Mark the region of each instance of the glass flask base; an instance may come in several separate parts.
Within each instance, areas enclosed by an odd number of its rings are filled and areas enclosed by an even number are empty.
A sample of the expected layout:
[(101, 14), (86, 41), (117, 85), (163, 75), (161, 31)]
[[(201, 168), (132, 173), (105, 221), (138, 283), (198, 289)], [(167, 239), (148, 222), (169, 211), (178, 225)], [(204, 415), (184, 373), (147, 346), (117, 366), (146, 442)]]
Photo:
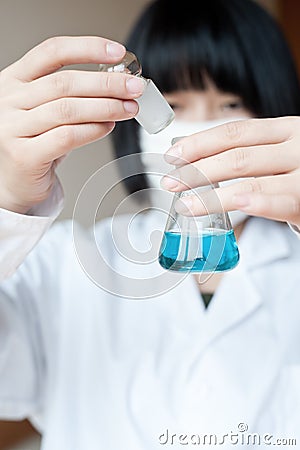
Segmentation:
[[(159, 257), (159, 262), (162, 267), (169, 270), (184, 272), (219, 272), (231, 270), (238, 264), (239, 258), (239, 253), (233, 230), (226, 231), (224, 230), (215, 230), (204, 229), (202, 233), (196, 237), (201, 251), (195, 258), (189, 259), (189, 245), (194, 245), (190, 240), (196, 238), (188, 236), (183, 237), (181, 233), (177, 231), (171, 231), (165, 232)], [(180, 248), (184, 241), (185, 251)]]

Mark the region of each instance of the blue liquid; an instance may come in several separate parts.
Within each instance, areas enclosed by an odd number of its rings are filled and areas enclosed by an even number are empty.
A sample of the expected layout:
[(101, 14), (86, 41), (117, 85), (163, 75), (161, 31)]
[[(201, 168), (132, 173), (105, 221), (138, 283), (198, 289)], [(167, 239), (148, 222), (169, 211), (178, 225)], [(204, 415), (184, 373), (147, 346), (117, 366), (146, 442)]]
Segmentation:
[(204, 230), (197, 238), (199, 245), (199, 255), (195, 258), (189, 260), (189, 245), (195, 245), (195, 237), (185, 236), (184, 244), (186, 249), (183, 259), (178, 259), (179, 252), (183, 253), (180, 247), (182, 236), (179, 232), (165, 232), (162, 243), (159, 258), (160, 265), (164, 268), (176, 271), (207, 272), (218, 272), (230, 270), (236, 266), (239, 260), (239, 253), (233, 230), (228, 231), (216, 230)]

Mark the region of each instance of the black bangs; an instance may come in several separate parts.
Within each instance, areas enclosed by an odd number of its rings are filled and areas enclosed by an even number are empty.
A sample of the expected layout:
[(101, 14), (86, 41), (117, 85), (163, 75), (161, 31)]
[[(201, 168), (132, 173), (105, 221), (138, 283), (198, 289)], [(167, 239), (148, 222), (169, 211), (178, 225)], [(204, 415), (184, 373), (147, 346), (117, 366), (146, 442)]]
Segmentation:
[[(285, 103), (285, 92), (278, 92), (286, 75), (282, 68), (283, 60), (293, 80), (289, 90), (295, 92), (291, 95), (287, 94), (289, 103), (295, 103), (292, 97), (299, 98), (299, 86), (289, 51), (280, 32), (273, 19), (259, 6), (250, 0), (212, 0), (199, 2), (187, 0), (184, 4), (170, 0), (157, 0), (143, 14), (127, 42), (127, 48), (137, 54), (143, 68), (143, 75), (152, 79), (164, 93), (184, 89), (205, 89), (207, 76), (222, 91), (239, 95), (248, 109), (257, 117), (293, 114), (299, 114), (300, 102), (286, 112)], [(269, 81), (272, 77), (271, 87)]]
[[(143, 76), (152, 78), (162, 92), (170, 92), (183, 89), (205, 89), (207, 77), (211, 79), (220, 90), (236, 94), (244, 98), (246, 93), (251, 99), (255, 93), (255, 85), (248, 66), (245, 50), (239, 38), (239, 34), (224, 2), (219, 0), (204, 1), (205, 7), (201, 8), (201, 3), (187, 1), (184, 10), (179, 2), (158, 0), (150, 7), (146, 17), (142, 17), (138, 26), (128, 41), (128, 48), (136, 53), (141, 62), (143, 69)], [(226, 0), (229, 4), (232, 0)]]

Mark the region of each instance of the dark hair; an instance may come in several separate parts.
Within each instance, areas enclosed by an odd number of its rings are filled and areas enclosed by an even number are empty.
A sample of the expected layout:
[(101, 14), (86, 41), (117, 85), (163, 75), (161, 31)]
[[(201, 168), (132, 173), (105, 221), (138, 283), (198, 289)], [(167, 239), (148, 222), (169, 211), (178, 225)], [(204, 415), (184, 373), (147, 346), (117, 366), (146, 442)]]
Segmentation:
[[(142, 64), (144, 76), (153, 79), (160, 90), (165, 93), (190, 88), (205, 90), (205, 76), (209, 77), (220, 90), (233, 93), (241, 97), (245, 106), (257, 117), (271, 117), (300, 114), (300, 88), (295, 66), (287, 44), (279, 27), (273, 18), (261, 7), (252, 0), (204, 0), (200, 2), (187, 0), (183, 3), (172, 0), (156, 0), (146, 8), (136, 23), (126, 43), (128, 49), (136, 54)], [(118, 123), (112, 135), (116, 157), (140, 152), (138, 137), (138, 123), (133, 120)], [(123, 180), (129, 193), (148, 187), (146, 176), (142, 173)], [(126, 177), (126, 167), (121, 165), (121, 171)], [(139, 161), (137, 170), (143, 171)]]

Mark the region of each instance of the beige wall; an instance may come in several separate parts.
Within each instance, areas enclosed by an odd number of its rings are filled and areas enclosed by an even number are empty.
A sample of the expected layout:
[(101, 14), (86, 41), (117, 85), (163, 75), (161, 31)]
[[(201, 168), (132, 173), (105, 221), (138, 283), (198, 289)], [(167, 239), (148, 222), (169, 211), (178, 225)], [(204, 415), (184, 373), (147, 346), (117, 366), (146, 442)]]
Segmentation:
[(280, 0), (257, 0), (258, 4), (259, 3), (272, 13), (276, 17), (278, 17), (280, 13)]
[[(19, 58), (29, 49), (41, 41), (53, 35), (100, 35), (122, 41), (126, 36), (136, 16), (148, 0), (15, 0), (0, 0), (0, 67), (2, 68)], [(66, 204), (61, 218), (71, 217), (74, 203), (78, 193), (84, 183), (95, 170), (110, 160), (112, 156), (109, 139), (107, 138), (102, 141), (89, 145), (84, 148), (76, 150), (64, 161), (59, 169), (59, 174), (65, 190)], [(111, 205), (106, 207), (103, 215), (109, 215), (113, 212)], [(81, 216), (84, 223), (84, 209)], [(80, 66), (86, 69), (92, 69), (85, 66)], [(99, 194), (95, 191), (95, 196)]]

